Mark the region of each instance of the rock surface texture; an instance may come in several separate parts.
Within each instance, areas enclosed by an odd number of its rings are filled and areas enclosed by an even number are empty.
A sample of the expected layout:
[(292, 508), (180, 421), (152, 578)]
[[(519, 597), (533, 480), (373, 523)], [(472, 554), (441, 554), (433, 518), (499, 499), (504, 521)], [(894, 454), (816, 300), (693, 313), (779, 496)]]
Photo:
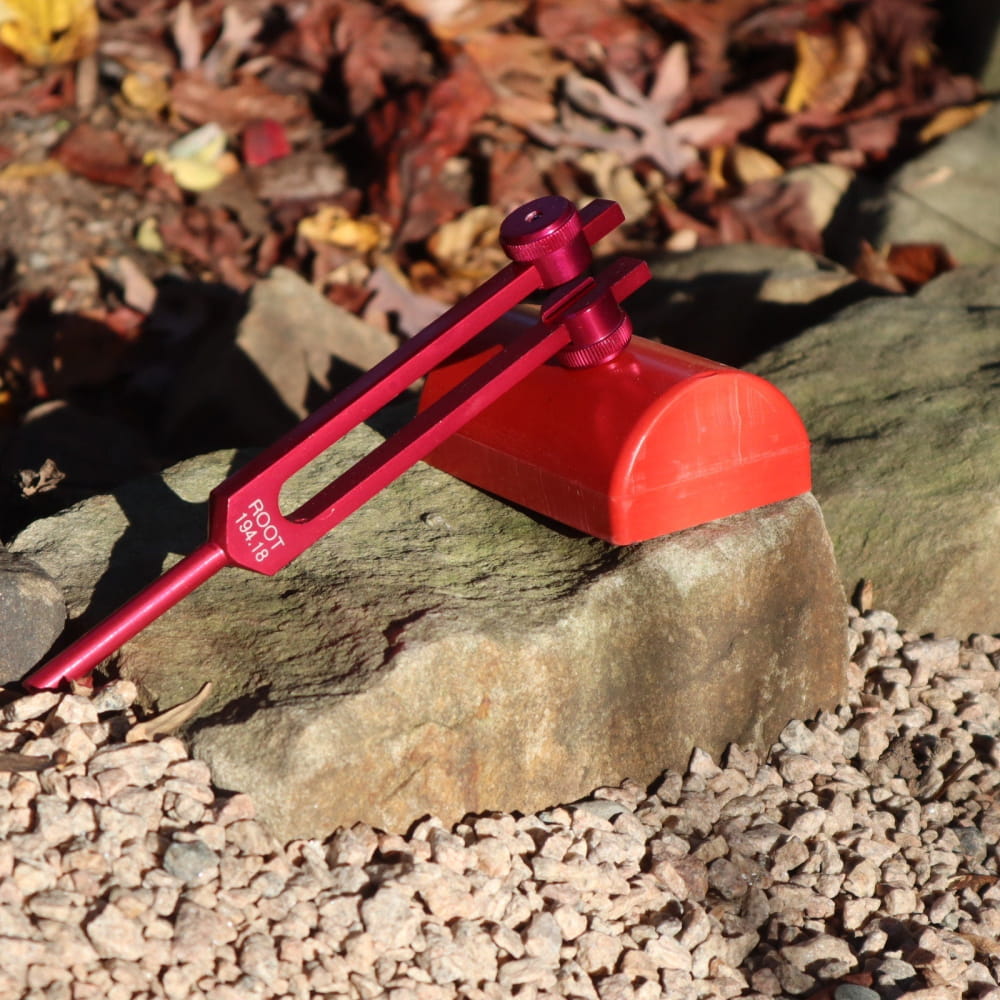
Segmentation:
[(741, 365), (768, 348), (793, 337), (850, 304), (872, 295), (876, 290), (833, 263), (802, 250), (745, 244), (721, 245), (649, 260), (653, 280), (628, 299), (628, 311), (638, 334), (726, 364)]
[(959, 263), (972, 264), (994, 260), (1000, 252), (1000, 201), (997, 197), (997, 154), (1000, 147), (1000, 104), (995, 104), (982, 118), (946, 137), (923, 154), (906, 163), (893, 177), (884, 196), (879, 197), (877, 207), (881, 218), (874, 239), (876, 245), (912, 242), (938, 242), (944, 244)]
[(964, 636), (977, 629), (1000, 631), (1000, 453), (1000, 265), (951, 271), (926, 285), (916, 297), (873, 300), (855, 306), (760, 358), (748, 367), (781, 387), (799, 411), (813, 440), (814, 492), (821, 503), (845, 584), (850, 588), (860, 577), (872, 578), (882, 597), (919, 630)]
[(0, 684), (16, 681), (38, 662), (62, 631), (66, 617), (66, 609), (62, 593), (52, 577), (31, 561), (0, 547), (0, 652)]
[[(695, 745), (717, 756), (730, 741), (765, 749), (788, 720), (834, 706), (842, 695), (846, 657), (843, 597), (822, 516), (810, 495), (623, 550), (555, 528), (420, 465), (273, 579), (226, 569), (125, 648), (118, 668), (163, 707), (182, 701), (211, 678), (216, 692), (189, 732), (195, 753), (209, 762), (220, 787), (252, 792), (261, 814), (280, 837), (316, 836), (357, 820), (396, 830), (429, 812), (450, 823), (468, 812), (533, 809), (587, 795), (594, 787), (625, 779), (650, 782), (666, 767), (683, 768)], [(54, 573), (67, 593), (71, 612), (88, 622), (105, 613), (200, 539), (204, 499), (234, 464), (231, 452), (191, 461), (28, 528), (14, 545)], [(358, 430), (285, 488), (303, 500), (372, 447), (376, 434)]]

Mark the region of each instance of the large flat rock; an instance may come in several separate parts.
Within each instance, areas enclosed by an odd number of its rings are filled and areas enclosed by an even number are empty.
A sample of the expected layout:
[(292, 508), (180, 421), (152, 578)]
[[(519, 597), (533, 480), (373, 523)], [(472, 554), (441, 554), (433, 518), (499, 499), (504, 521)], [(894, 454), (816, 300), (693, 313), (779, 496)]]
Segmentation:
[(798, 408), (813, 441), (814, 491), (821, 502), (847, 588), (863, 576), (873, 579), (879, 599), (913, 629), (963, 635), (976, 631), (1000, 632), (1000, 336), (1000, 265), (951, 271), (925, 286), (917, 297), (872, 300), (852, 307), (755, 361), (749, 368), (776, 383)]
[(909, 161), (893, 175), (884, 194), (878, 200), (879, 218), (873, 233), (873, 242), (879, 246), (895, 243), (924, 242), (942, 242), (960, 264), (974, 264), (994, 261), (1000, 253), (1000, 199), (997, 195), (997, 163), (1000, 156), (1000, 104), (995, 104), (985, 115), (973, 123), (945, 137), (922, 154)]
[[(226, 569), (125, 647), (116, 666), (162, 708), (186, 699), (210, 678), (215, 693), (188, 731), (196, 754), (209, 761), (220, 787), (251, 792), (263, 816), (281, 838), (321, 836), (356, 820), (400, 830), (427, 812), (453, 822), (469, 811), (526, 810), (572, 800), (627, 777), (650, 782), (668, 767), (683, 768), (694, 745), (718, 755), (730, 741), (766, 749), (787, 721), (834, 706), (842, 695), (846, 636), (843, 594), (819, 507), (808, 495), (636, 546), (617, 548), (540, 521), (420, 464), (273, 579)], [(206, 496), (238, 460), (231, 452), (206, 455), (30, 526), (12, 547), (37, 561), (64, 586), (72, 616), (92, 621), (200, 541)], [(377, 435), (363, 427), (297, 477), (288, 489), (301, 501), (372, 447)]]

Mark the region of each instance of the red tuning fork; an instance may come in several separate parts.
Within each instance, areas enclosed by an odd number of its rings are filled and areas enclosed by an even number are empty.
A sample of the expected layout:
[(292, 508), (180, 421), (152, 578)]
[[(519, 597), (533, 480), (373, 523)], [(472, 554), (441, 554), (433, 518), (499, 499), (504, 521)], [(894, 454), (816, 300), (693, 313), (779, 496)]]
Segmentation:
[[(29, 689), (48, 689), (81, 677), (223, 567), (234, 566), (272, 576), (534, 370), (556, 355), (567, 368), (599, 365), (617, 356), (628, 343), (632, 328), (619, 303), (649, 278), (648, 266), (637, 260), (620, 260), (596, 279), (587, 274), (592, 262), (591, 246), (625, 220), (615, 202), (596, 200), (580, 211), (562, 197), (543, 197), (518, 208), (503, 221), (499, 240), (512, 262), (211, 492), (207, 541), (23, 681)], [(283, 484), (332, 445), (539, 288), (553, 290), (539, 317), (464, 380), (418, 413), (413, 420), (294, 511), (284, 514), (278, 505)]]

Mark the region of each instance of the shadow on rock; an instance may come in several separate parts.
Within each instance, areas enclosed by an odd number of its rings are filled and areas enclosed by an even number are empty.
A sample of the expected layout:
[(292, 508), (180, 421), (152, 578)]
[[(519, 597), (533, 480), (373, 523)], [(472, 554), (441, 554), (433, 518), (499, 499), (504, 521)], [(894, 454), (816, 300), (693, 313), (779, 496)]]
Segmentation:
[(630, 298), (628, 306), (636, 334), (733, 366), (743, 366), (763, 352), (798, 335), (858, 301), (883, 293), (833, 263), (800, 250), (743, 244), (706, 248), (649, 261), (654, 279)]

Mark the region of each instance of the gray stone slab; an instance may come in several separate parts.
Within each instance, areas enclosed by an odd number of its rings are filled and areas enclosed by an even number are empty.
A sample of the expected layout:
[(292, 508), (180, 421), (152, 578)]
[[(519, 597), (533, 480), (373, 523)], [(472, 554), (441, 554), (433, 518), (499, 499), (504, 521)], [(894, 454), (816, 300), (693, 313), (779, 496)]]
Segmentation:
[(908, 628), (962, 636), (973, 631), (1000, 631), (1000, 362), (1000, 303), (997, 296), (999, 269), (984, 266), (951, 272), (928, 284), (916, 298), (890, 298), (861, 303), (760, 358), (749, 367), (778, 385), (798, 408), (813, 441), (814, 491), (822, 505), (847, 589), (862, 577), (872, 578), (879, 605), (889, 607)]
[[(453, 822), (468, 811), (532, 809), (582, 798), (596, 787), (628, 778), (650, 782), (667, 767), (682, 768), (696, 744), (717, 755), (732, 741), (765, 749), (787, 722), (835, 705), (842, 694), (846, 636), (843, 596), (820, 511), (809, 495), (632, 547), (618, 548), (538, 520), (420, 464), (273, 579), (226, 569), (125, 647), (115, 668), (141, 685), (147, 699), (165, 707), (192, 696), (206, 679), (214, 681), (214, 696), (187, 732), (221, 787), (252, 792), (260, 811), (281, 838), (319, 836), (359, 819), (395, 830), (428, 812)], [(65, 589), (73, 617), (93, 621), (200, 541), (206, 495), (235, 464), (233, 452), (197, 458), (29, 527), (14, 544), (53, 573)], [(288, 502), (309, 497), (378, 440), (362, 428), (294, 479)]]

